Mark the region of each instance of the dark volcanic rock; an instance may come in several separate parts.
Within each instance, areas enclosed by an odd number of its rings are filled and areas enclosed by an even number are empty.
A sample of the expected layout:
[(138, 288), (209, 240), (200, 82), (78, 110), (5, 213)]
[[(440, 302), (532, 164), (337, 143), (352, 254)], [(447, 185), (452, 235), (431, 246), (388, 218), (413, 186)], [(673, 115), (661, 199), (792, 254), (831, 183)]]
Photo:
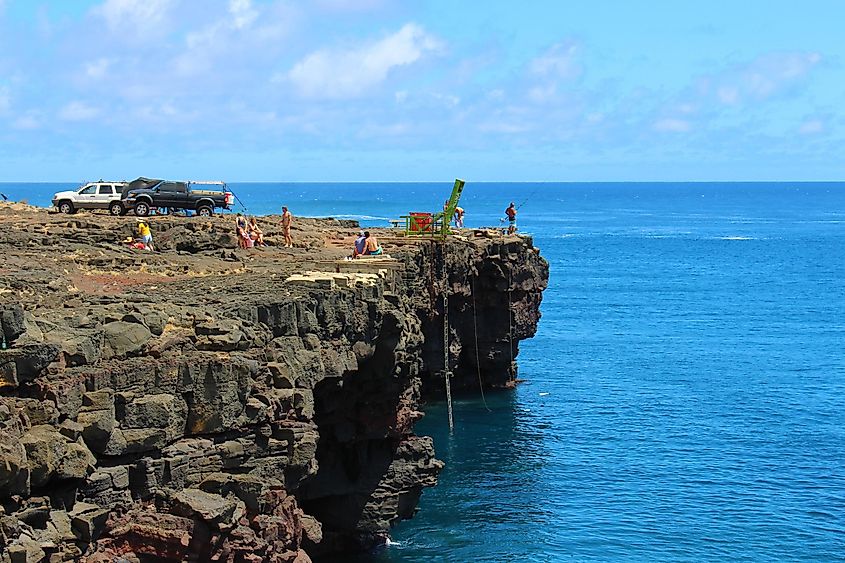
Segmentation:
[[(515, 379), (519, 340), (533, 335), (549, 269), (529, 240), (516, 237), (454, 237), (443, 243), (386, 243), (396, 260), (383, 267), (374, 262), (339, 263), (347, 273), (320, 271), (286, 279), (295, 271), (332, 270), (347, 250), (355, 225), (332, 221), (298, 220), (293, 238), (311, 253), (271, 246), (250, 252), (234, 249), (230, 219), (152, 218), (157, 247), (165, 252), (133, 252), (115, 244), (132, 226), (126, 219), (83, 213), (71, 219), (28, 211), (13, 221), (0, 212), (0, 243), (10, 250), (6, 260), (38, 267), (0, 270), (0, 322), (7, 348), (0, 355), (0, 561), (309, 561), (309, 554), (365, 548), (383, 540), (398, 520), (412, 517), (423, 488), (435, 485), (443, 464), (436, 459), (431, 439), (413, 434), (424, 396), (442, 397), (444, 350), (454, 389), (477, 389), (479, 369), (485, 387), (509, 386)], [(61, 254), (34, 259), (33, 236), (49, 238)], [(270, 244), (277, 229), (271, 218), (264, 220)], [(444, 348), (443, 327), (448, 314), (449, 346)]]

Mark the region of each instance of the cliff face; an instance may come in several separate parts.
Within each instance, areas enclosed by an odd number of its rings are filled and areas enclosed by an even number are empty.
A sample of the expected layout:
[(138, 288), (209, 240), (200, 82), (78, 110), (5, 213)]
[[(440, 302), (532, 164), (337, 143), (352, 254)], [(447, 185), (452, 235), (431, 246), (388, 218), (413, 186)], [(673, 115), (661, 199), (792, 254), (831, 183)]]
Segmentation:
[[(442, 463), (436, 460), (431, 439), (412, 434), (424, 394), (441, 394), (443, 361), (443, 292), (447, 290), (452, 380), (456, 388), (478, 389), (478, 364), (486, 387), (508, 384), (519, 340), (533, 335), (549, 269), (529, 240), (515, 237), (398, 245), (390, 251), (402, 262), (398, 269), (287, 277), (289, 272), (313, 268), (316, 257), (330, 262), (342, 254), (325, 241), (347, 239), (344, 225), (316, 223), (298, 234), (311, 250), (306, 254), (269, 248), (259, 262), (245, 251), (229, 251), (225, 225), (197, 220), (193, 238), (172, 256), (138, 257), (61, 220), (33, 215), (47, 234), (75, 246), (60, 250), (72, 258), (57, 267), (43, 264), (25, 276), (13, 267), (35, 257), (26, 228), (0, 229), (0, 241), (13, 261), (0, 271), (0, 324), (6, 349), (0, 350), (0, 546), (0, 561), (132, 560), (304, 561), (321, 552), (363, 548), (382, 540), (398, 519), (411, 517), (423, 488), (435, 485)], [(127, 260), (124, 271), (112, 274), (119, 289), (94, 291), (84, 284), (103, 279), (103, 267), (92, 273), (92, 260), (108, 265)], [(206, 274), (192, 278), (175, 275), (184, 264)], [(52, 278), (52, 287), (39, 294), (38, 282)], [(187, 229), (162, 221), (160, 229)], [(118, 222), (119, 218), (98, 217), (96, 222)]]

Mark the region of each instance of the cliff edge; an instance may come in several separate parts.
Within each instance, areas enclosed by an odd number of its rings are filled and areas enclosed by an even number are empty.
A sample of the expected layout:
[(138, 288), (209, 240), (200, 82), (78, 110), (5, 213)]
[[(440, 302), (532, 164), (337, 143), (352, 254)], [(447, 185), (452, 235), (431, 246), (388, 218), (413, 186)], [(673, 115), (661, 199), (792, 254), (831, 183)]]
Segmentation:
[[(230, 218), (150, 218), (158, 252), (133, 251), (120, 243), (134, 225), (134, 219), (91, 214), (60, 217), (35, 208), (0, 206), (0, 332), (0, 561), (306, 561), (320, 553), (366, 548), (385, 539), (392, 523), (412, 516), (423, 488), (435, 485), (442, 463), (436, 459), (431, 439), (413, 434), (425, 397), (442, 397), (444, 360), (448, 358), (453, 390), (509, 386), (515, 379), (518, 342), (535, 332), (549, 268), (527, 237), (454, 236), (444, 243), (405, 241), (376, 230), (392, 260), (344, 262), (357, 228), (352, 222), (298, 219), (293, 233), (297, 248), (237, 249)], [(276, 217), (264, 219), (267, 241), (281, 240)], [(448, 317), (448, 347), (444, 355), (444, 317)]]

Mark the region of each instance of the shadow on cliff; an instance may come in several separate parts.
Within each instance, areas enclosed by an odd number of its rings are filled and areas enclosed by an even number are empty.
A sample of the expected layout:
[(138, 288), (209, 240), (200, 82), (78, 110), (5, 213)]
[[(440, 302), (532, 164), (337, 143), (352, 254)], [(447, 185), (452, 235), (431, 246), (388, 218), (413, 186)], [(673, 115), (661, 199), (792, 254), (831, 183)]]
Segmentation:
[(323, 543), (308, 550), (310, 554), (359, 551), (384, 541), (384, 531), (397, 519), (411, 517), (423, 486), (404, 481), (400, 467), (407, 456), (407, 445), (412, 423), (405, 406), (408, 393), (416, 394), (405, 370), (397, 369), (396, 352), (400, 342), (402, 327), (400, 320), (389, 311), (384, 317), (379, 336), (372, 349), (359, 351), (365, 357), (359, 361), (359, 371), (345, 373), (342, 378), (325, 379), (315, 386), (315, 419), (321, 437), (317, 448), (318, 472), (301, 487), (297, 495), (305, 511), (318, 519), (323, 524)]

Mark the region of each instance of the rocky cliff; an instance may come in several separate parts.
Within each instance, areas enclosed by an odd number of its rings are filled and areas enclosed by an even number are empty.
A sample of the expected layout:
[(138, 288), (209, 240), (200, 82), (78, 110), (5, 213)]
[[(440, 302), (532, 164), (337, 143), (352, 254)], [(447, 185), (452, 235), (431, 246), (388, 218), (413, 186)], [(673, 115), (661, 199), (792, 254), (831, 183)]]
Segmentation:
[[(132, 220), (90, 214), (69, 219), (30, 209), (0, 212), (0, 242), (6, 262), (0, 266), (0, 561), (309, 561), (312, 554), (365, 548), (382, 540), (398, 519), (411, 517), (423, 488), (435, 485), (441, 467), (430, 439), (412, 433), (426, 396), (442, 397), (444, 358), (444, 311), (449, 321), (448, 357), (453, 389), (506, 386), (514, 380), (518, 341), (534, 333), (549, 269), (529, 239), (517, 237), (455, 237), (444, 243), (385, 242), (395, 261), (338, 263), (351, 245), (352, 225), (335, 221), (299, 221), (294, 234), (298, 248), (234, 249), (228, 220), (219, 219), (154, 218), (152, 223), (160, 252), (133, 251), (119, 245)], [(265, 230), (271, 243), (275, 234), (271, 222)]]

